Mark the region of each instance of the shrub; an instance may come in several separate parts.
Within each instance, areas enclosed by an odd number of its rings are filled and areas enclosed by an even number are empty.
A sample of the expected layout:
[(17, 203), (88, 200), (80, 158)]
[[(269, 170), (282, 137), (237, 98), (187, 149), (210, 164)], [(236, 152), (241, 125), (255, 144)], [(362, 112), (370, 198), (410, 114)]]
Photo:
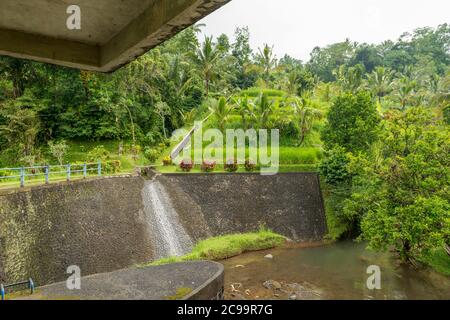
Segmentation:
[(67, 143), (63, 140), (56, 142), (50, 141), (48, 144), (50, 152), (51, 155), (57, 160), (59, 165), (62, 165), (64, 161), (64, 158), (67, 153), (68, 149), (68, 147)]
[(104, 161), (109, 160), (109, 153), (107, 149), (102, 145), (101, 145), (94, 148), (90, 151), (89, 152), (87, 156), (88, 160), (88, 161), (92, 162), (99, 161)]
[(224, 169), (228, 172), (235, 172), (237, 171), (239, 167), (236, 160), (234, 159), (231, 159), (227, 160), (224, 166)]
[(165, 166), (169, 166), (173, 164), (172, 158), (169, 156), (165, 156), (167, 157), (164, 157), (163, 161), (163, 165)]
[(201, 167), (202, 171), (206, 172), (210, 172), (214, 171), (214, 170), (216, 166), (216, 162), (214, 161), (204, 160)]
[(189, 172), (191, 171), (193, 167), (193, 163), (191, 159), (185, 159), (181, 161), (179, 165), (181, 170), (185, 172)]
[(157, 149), (149, 148), (145, 148), (144, 153), (145, 157), (151, 162), (153, 163), (156, 162), (156, 161), (160, 155), (160, 151)]
[(103, 173), (112, 174), (119, 173), (121, 169), (121, 161), (119, 160), (112, 160), (114, 161), (109, 161), (102, 163), (102, 171)]
[(256, 165), (255, 161), (254, 161), (251, 159), (247, 159), (245, 162), (245, 169), (247, 172), (251, 172), (255, 170), (256, 169)]
[(340, 147), (335, 147), (326, 153), (325, 157), (322, 161), (319, 167), (320, 172), (324, 179), (326, 183), (333, 185), (337, 185), (340, 183), (348, 181), (351, 177), (348, 167), (350, 160), (349, 156), (346, 152), (344, 148)]

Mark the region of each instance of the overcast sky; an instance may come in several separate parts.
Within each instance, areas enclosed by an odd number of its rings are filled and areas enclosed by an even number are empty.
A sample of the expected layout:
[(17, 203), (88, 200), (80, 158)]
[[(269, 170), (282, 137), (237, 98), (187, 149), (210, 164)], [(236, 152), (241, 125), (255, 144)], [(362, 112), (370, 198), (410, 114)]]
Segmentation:
[(251, 44), (254, 49), (265, 43), (272, 44), (279, 59), (286, 53), (307, 62), (310, 53), (315, 46), (323, 46), (350, 38), (351, 40), (359, 42), (378, 43), (388, 39), (395, 40), (404, 32), (413, 30), (419, 27), (430, 26), (434, 27), (444, 23), (450, 23), (450, 0), (234, 0), (201, 21), (208, 25), (204, 30), (204, 34), (217, 36), (224, 33), (232, 37), (237, 26), (249, 26), (251, 34)]

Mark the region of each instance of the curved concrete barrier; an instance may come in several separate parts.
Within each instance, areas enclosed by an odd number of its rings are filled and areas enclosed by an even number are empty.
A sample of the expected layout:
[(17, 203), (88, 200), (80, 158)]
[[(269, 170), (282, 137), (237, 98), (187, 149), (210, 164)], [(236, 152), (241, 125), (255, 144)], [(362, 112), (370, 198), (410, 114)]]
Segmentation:
[(73, 300), (211, 300), (223, 298), (224, 278), (224, 267), (219, 263), (208, 261), (197, 261), (139, 268), (131, 268), (108, 273), (94, 275), (81, 278), (81, 289), (69, 290), (65, 281), (37, 288), (33, 295), (16, 298), (27, 300)]

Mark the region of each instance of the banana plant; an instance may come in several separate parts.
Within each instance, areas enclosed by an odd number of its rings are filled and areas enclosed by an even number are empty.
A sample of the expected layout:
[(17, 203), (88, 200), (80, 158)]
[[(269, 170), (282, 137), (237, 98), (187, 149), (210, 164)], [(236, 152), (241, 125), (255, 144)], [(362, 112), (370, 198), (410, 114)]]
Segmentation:
[(244, 130), (246, 131), (249, 127), (249, 123), (248, 118), (252, 116), (253, 108), (251, 100), (250, 102), (247, 96), (234, 100), (235, 108), (241, 117), (242, 125)]
[(300, 130), (299, 145), (302, 145), (307, 135), (311, 130), (315, 120), (321, 119), (323, 115), (321, 111), (315, 108), (313, 101), (311, 99), (304, 97), (297, 97), (292, 100), (292, 105), (294, 109), (295, 118), (297, 121)]
[(275, 106), (274, 101), (269, 99), (268, 95), (265, 93), (261, 93), (257, 100), (256, 100), (254, 105), (254, 109), (251, 115), (260, 129), (267, 129), (270, 125), (270, 118), (275, 112)]
[(225, 133), (225, 125), (228, 120), (229, 117), (234, 108), (233, 105), (229, 104), (228, 103), (227, 99), (225, 97), (221, 97), (219, 100), (213, 99), (210, 100), (209, 109), (215, 118), (219, 128), (221, 132)]

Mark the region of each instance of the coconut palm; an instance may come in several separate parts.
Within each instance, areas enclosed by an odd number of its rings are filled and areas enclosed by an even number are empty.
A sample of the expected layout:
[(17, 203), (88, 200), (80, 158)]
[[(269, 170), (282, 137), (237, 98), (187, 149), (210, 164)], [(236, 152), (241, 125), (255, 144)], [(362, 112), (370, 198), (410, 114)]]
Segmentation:
[(390, 92), (390, 87), (392, 83), (392, 73), (389, 69), (382, 67), (376, 67), (372, 73), (368, 75), (368, 85), (370, 89), (375, 95), (378, 99), (378, 101), (381, 105), (381, 99)]
[(410, 103), (415, 91), (417, 87), (417, 81), (413, 80), (406, 76), (403, 76), (397, 81), (396, 86), (396, 95), (401, 105), (402, 110), (404, 110), (406, 106)]
[(197, 61), (199, 65), (205, 84), (205, 92), (208, 97), (210, 87), (210, 83), (216, 74), (216, 69), (217, 61), (220, 56), (219, 51), (215, 47), (212, 37), (205, 37), (205, 40), (197, 53)]
[(263, 48), (259, 48), (259, 52), (256, 56), (256, 62), (263, 68), (264, 72), (264, 77), (266, 81), (267, 79), (268, 81), (271, 70), (276, 67), (277, 63), (276, 57), (275, 56), (273, 52), (273, 46), (271, 47), (267, 44), (265, 44)]

